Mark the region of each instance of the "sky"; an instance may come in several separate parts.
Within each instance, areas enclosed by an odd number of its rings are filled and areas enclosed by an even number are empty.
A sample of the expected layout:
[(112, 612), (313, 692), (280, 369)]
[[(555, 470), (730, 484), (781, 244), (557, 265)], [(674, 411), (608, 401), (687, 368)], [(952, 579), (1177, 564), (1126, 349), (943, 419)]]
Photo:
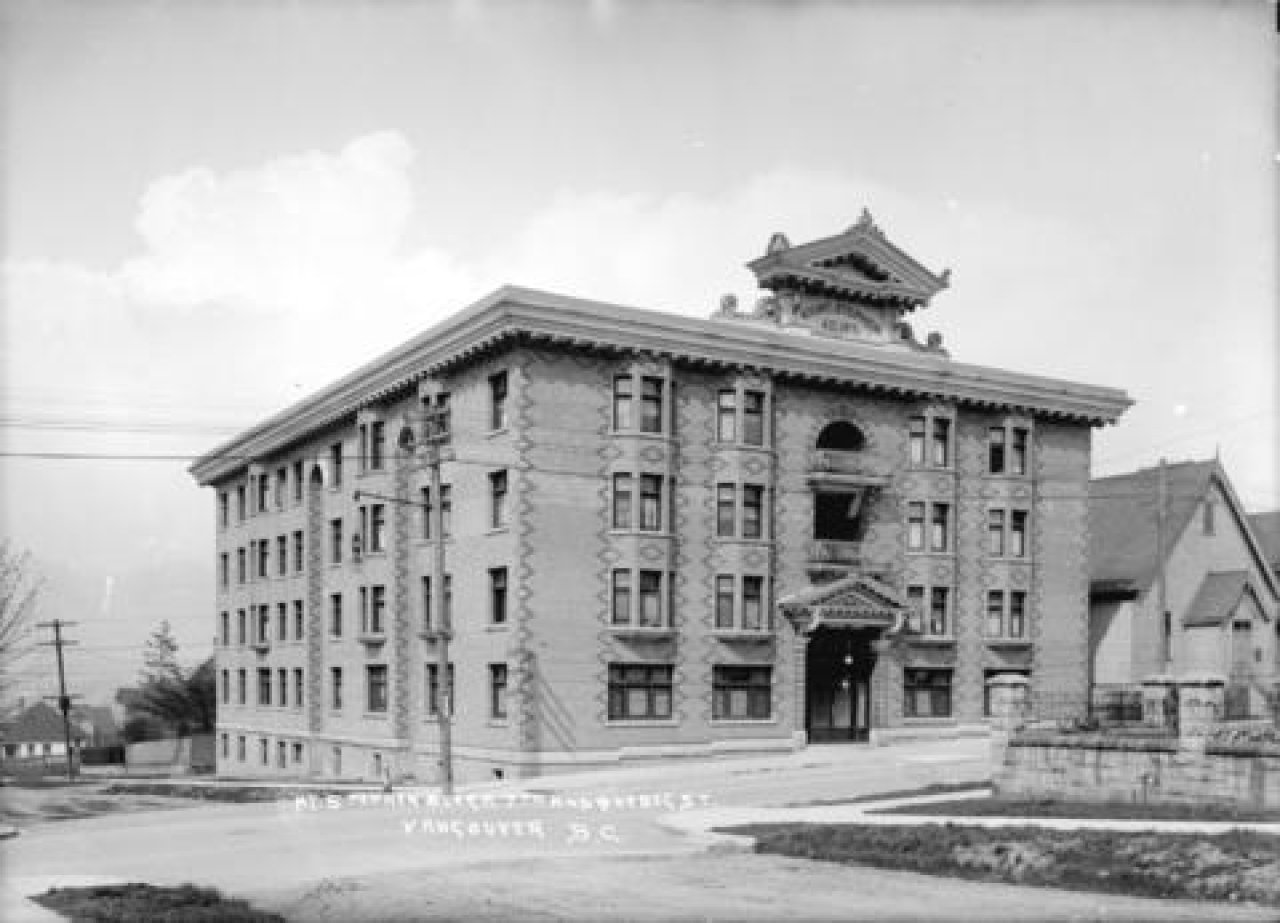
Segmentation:
[[(145, 638), (168, 618), (189, 662), (209, 653), (213, 632), (214, 498), (186, 473), (193, 457), (506, 283), (696, 316), (710, 315), (724, 293), (755, 297), (747, 263), (781, 230), (793, 243), (841, 232), (867, 207), (889, 238), (933, 270), (952, 269), (951, 286), (913, 319), (919, 335), (937, 329), (956, 360), (1122, 388), (1138, 402), (1116, 425), (1095, 432), (1095, 475), (1217, 453), (1249, 510), (1280, 509), (1277, 451), (1276, 43), (1270, 2), (1092, 3), (1044, 2), (544, 2), (12, 0), (3, 6), (0, 82), (0, 536), (29, 551), (45, 585), (38, 616), (75, 620), (68, 678), (93, 701), (137, 677)], [(52, 691), (50, 648), (41, 648), (24, 667), (34, 695)]]

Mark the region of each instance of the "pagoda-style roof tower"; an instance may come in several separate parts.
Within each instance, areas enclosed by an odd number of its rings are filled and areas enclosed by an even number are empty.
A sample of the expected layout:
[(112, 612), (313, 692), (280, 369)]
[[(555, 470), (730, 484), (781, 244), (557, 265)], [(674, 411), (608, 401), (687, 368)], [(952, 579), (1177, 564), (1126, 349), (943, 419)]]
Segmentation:
[(888, 240), (865, 208), (857, 222), (842, 234), (795, 246), (780, 232), (771, 237), (765, 255), (747, 264), (754, 274), (760, 287), (774, 293), (760, 300), (753, 313), (739, 314), (733, 297), (723, 299), (718, 317), (768, 323), (798, 332), (897, 348), (945, 354), (938, 334), (931, 334), (926, 343), (919, 343), (903, 318), (906, 313), (927, 306), (931, 297), (949, 285), (949, 269), (937, 276)]

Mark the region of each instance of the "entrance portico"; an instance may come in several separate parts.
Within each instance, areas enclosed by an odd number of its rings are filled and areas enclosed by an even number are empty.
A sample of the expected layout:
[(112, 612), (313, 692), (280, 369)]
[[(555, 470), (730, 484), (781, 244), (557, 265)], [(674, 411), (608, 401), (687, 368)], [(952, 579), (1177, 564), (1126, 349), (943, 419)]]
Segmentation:
[(797, 698), (796, 726), (805, 728), (808, 743), (837, 742), (867, 742), (873, 727), (884, 726), (883, 706), (876, 708), (884, 671), (876, 668), (907, 623), (907, 607), (891, 588), (872, 577), (853, 575), (829, 583), (812, 586), (779, 600), (779, 609), (795, 628), (803, 656), (796, 658), (802, 666)]

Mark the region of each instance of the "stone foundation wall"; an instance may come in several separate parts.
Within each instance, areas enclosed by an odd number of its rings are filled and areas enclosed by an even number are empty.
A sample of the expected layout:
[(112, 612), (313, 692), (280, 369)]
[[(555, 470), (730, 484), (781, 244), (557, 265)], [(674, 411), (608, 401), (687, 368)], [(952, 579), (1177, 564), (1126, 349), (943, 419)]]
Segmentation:
[(1013, 798), (1052, 798), (1066, 801), (1168, 804), (1209, 804), (1260, 809), (1280, 809), (1280, 745), (1210, 748), (1203, 752), (1178, 748), (1176, 741), (1106, 739), (1101, 737), (1079, 738), (1074, 736), (1015, 739), (1008, 744), (1002, 764), (995, 768), (993, 783), (998, 796)]

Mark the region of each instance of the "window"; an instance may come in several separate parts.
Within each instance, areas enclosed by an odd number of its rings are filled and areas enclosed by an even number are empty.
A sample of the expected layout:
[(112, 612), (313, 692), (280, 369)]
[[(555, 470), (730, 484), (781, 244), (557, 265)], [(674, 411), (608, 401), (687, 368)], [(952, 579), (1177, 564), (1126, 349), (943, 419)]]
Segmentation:
[(501, 430), (507, 428), (507, 409), (508, 377), (506, 372), (501, 372), (489, 377), (491, 414), (490, 418), (491, 430)]
[(641, 432), (650, 433), (659, 433), (663, 431), (662, 420), (663, 396), (664, 381), (660, 378), (644, 377), (641, 381), (641, 413), (640, 426)]
[(507, 620), (507, 567), (489, 569), (490, 591), (490, 620), (493, 625), (505, 624)]
[(237, 759), (242, 762), (246, 760), (246, 737), (240, 734), (237, 738)]
[(950, 438), (951, 420), (935, 416), (932, 420), (933, 431), (932, 438), (933, 451), (932, 456), (932, 463), (934, 467), (945, 468), (950, 466)]
[(760, 539), (763, 535), (763, 502), (764, 488), (759, 485), (749, 485), (743, 485), (743, 500), (742, 537), (746, 539)]
[(440, 489), (440, 494), (441, 508), (440, 512), (441, 518), (441, 534), (444, 539), (450, 538), (452, 534), (452, 511), (451, 486), (447, 485), (442, 485)]
[(614, 379), (613, 410), (613, 429), (618, 430), (629, 430), (633, 428), (633, 379), (629, 376), (619, 376)]
[(419, 503), (422, 513), (421, 539), (425, 540), (430, 540), (432, 536), (432, 525), (433, 509), (430, 488), (423, 486), (420, 490), (420, 499)]
[(294, 600), (293, 606), (294, 618), (294, 640), (299, 641), (303, 640), (304, 630), (304, 605), (302, 599)]
[(904, 674), (904, 712), (907, 717), (951, 717), (951, 695), (952, 671), (948, 669), (905, 669)]
[(742, 580), (743, 586), (743, 620), (742, 627), (747, 630), (759, 630), (763, 624), (763, 578), (759, 576), (744, 576)]
[(266, 644), (269, 639), (269, 608), (266, 604), (259, 607), (257, 625), (258, 630), (257, 637), (258, 644)]
[(230, 617), (229, 612), (221, 612), (219, 619), (219, 628), (220, 642), (222, 646), (230, 646)]
[(304, 569), (304, 535), (303, 531), (299, 530), (293, 532), (294, 568), (295, 572), (301, 573)]
[(285, 504), (285, 494), (287, 487), (287, 479), (288, 473), (286, 467), (280, 467), (276, 473), (274, 485), (274, 501), (276, 509), (283, 509)]
[(387, 667), (383, 665), (368, 665), (366, 669), (367, 711), (373, 713), (385, 712), (387, 708)]
[(303, 461), (299, 460), (294, 462), (293, 467), (293, 499), (295, 503), (301, 503), (303, 499), (304, 465)]
[(639, 575), (639, 601), (640, 605), (639, 624), (643, 627), (658, 627), (663, 624), (662, 587), (662, 571), (640, 570)]
[(257, 512), (262, 513), (268, 511), (268, 504), (270, 493), (270, 478), (265, 473), (257, 476)]
[(218, 494), (218, 518), (219, 526), (222, 530), (228, 528), (230, 520), (230, 507), (229, 496), (225, 491)]
[(237, 506), (237, 518), (239, 522), (243, 522), (246, 517), (246, 489), (243, 484), (238, 486), (236, 490)]
[(225, 669), (221, 671), (221, 700), (223, 704), (230, 704), (231, 696), (231, 692), (230, 671)]
[(922, 416), (909, 418), (909, 451), (910, 463), (914, 466), (924, 466), (926, 455), (926, 419)]
[(258, 697), (257, 704), (263, 706), (271, 704), (271, 670), (268, 668), (260, 668), (258, 671)]
[(385, 586), (378, 585), (360, 588), (361, 612), (361, 628), (363, 634), (380, 635), (384, 633)]
[[(426, 711), (429, 716), (438, 716), (440, 712), (440, 705), (441, 691), (439, 687), (439, 664), (426, 664)], [(448, 701), (448, 711), (451, 716), (455, 713), (454, 678), (454, 665), (449, 663), (447, 673), (447, 689), (443, 691)]]
[(947, 551), (949, 547), (949, 531), (950, 508), (949, 504), (939, 503), (934, 503), (932, 507), (931, 532), (930, 546), (932, 551)]
[(1001, 509), (988, 510), (988, 553), (993, 556), (1003, 556), (1005, 552), (1005, 511)]
[(368, 459), (370, 470), (380, 470), (384, 467), (385, 449), (385, 424), (379, 421), (369, 424), (369, 454)]
[(714, 666), (713, 671), (713, 720), (768, 720), (771, 716), (771, 668), (767, 666)]
[(343, 598), (341, 593), (334, 593), (330, 595), (330, 620), (329, 629), (331, 637), (341, 637), (343, 632)]
[(989, 590), (987, 596), (987, 614), (986, 633), (989, 638), (1002, 638), (1005, 633), (1005, 615), (1004, 594), (1003, 590)]
[(279, 691), (279, 700), (278, 704), (282, 707), (287, 707), (288, 685), (288, 671), (281, 667), (277, 672), (277, 684)]
[(279, 641), (287, 641), (288, 637), (288, 607), (286, 603), (281, 602), (277, 604), (277, 637)]
[(244, 669), (239, 669), (237, 677), (237, 704), (241, 705), (245, 705), (247, 701), (247, 671)]
[(295, 668), (293, 672), (294, 678), (294, 706), (299, 709), (304, 703), (304, 672), (302, 668)]
[(343, 522), (341, 518), (336, 518), (331, 520), (329, 525), (330, 541), (330, 561), (335, 564), (341, 563), (343, 555)]
[(230, 737), (227, 733), (220, 734), (221, 750), (221, 754), (222, 758), (227, 759), (230, 755)]
[(265, 538), (258, 543), (258, 576), (261, 578), (267, 578), (269, 570), (269, 554), (270, 550), (268, 541)]
[(243, 608), (237, 611), (238, 622), (237, 633), (238, 644), (242, 646), (247, 643), (246, 623), (247, 625), (246, 612)]
[(640, 487), (640, 517), (639, 530), (644, 531), (656, 532), (662, 530), (662, 487), (663, 479), (661, 475), (642, 474), (639, 479)]
[(507, 503), (508, 483), (506, 471), (499, 471), (489, 474), (491, 494), (491, 528), (496, 529), (505, 528), (507, 524)]
[(1204, 535), (1211, 536), (1215, 534), (1215, 524), (1214, 520), (1215, 508), (1215, 503), (1211, 500), (1206, 500), (1203, 506), (1202, 530)]
[(715, 628), (720, 629), (730, 629), (734, 627), (735, 621), (734, 615), (735, 601), (735, 580), (733, 576), (727, 575), (716, 576), (715, 611)]
[(1010, 605), (1008, 626), (1009, 630), (1009, 637), (1019, 639), (1025, 637), (1026, 619), (1026, 591), (1015, 590), (1010, 592)]
[(718, 537), (731, 537), (735, 536), (736, 518), (736, 490), (733, 484), (718, 484), (716, 498), (716, 533)]
[(508, 668), (506, 664), (489, 664), (490, 703), (490, 718), (497, 720), (505, 720), (507, 716), (507, 700)]
[(277, 571), (278, 575), (282, 576), (286, 575), (288, 562), (288, 536), (281, 535), (277, 537)]
[(1024, 428), (1012, 428), (1010, 469), (1014, 475), (1025, 475), (1027, 471), (1027, 452), (1029, 432)]
[(721, 442), (731, 443), (737, 440), (737, 409), (736, 392), (732, 390), (722, 390), (718, 392), (717, 409), (717, 439)]
[(246, 579), (247, 566), (246, 551), (244, 547), (237, 549), (237, 569), (238, 583), (243, 584)]
[(331, 762), (333, 775), (338, 776), (342, 775), (342, 751), (341, 747), (336, 746), (331, 749)]
[(995, 677), (1008, 674), (1020, 675), (1029, 679), (1031, 671), (1003, 668), (984, 670), (984, 694), (983, 713), (984, 717), (992, 717), (992, 682)]
[(373, 504), (368, 509), (368, 526), (369, 530), (366, 544), (366, 548), (369, 553), (377, 553), (385, 551), (385, 504)]
[(945, 636), (949, 634), (949, 599), (950, 595), (948, 587), (933, 587), (930, 596), (929, 629), (928, 634), (938, 636)]
[(292, 757), (293, 763), (298, 764), (302, 763), (304, 750), (303, 748), (303, 744), (299, 742), (292, 743)]
[(748, 445), (761, 446), (765, 445), (764, 422), (764, 407), (765, 397), (764, 392), (748, 390), (743, 393), (743, 442)]
[(341, 667), (330, 667), (330, 674), (331, 708), (336, 711), (343, 709), (343, 672)]
[(669, 665), (610, 664), (608, 679), (608, 716), (610, 720), (650, 720), (670, 718), (672, 713), (672, 684), (673, 668)]
[(342, 483), (343, 447), (341, 442), (333, 444), (330, 448), (330, 463), (332, 483), (331, 486), (335, 488), (340, 487)]
[(221, 588), (225, 590), (229, 587), (229, 578), (230, 574), (229, 557), (229, 553), (221, 553), (219, 559), (219, 584)]
[(994, 474), (1004, 473), (1006, 465), (1006, 433), (1003, 427), (989, 429), (988, 450), (988, 472)]
[(1010, 533), (1009, 552), (1013, 557), (1020, 558), (1027, 556), (1027, 527), (1028, 513), (1024, 510), (1013, 510), (1010, 514)]
[(612, 623), (618, 625), (631, 624), (632, 586), (631, 571), (624, 569), (614, 569), (612, 576)]
[(632, 522), (632, 476), (628, 474), (615, 474), (613, 478), (613, 529), (630, 529)]
[(909, 502), (908, 507), (908, 517), (907, 546), (909, 551), (924, 551), (925, 504), (921, 502)]
[(423, 615), (423, 630), (429, 632), (433, 630), (432, 621), (432, 599), (431, 578), (424, 575), (421, 579), (422, 609)]

